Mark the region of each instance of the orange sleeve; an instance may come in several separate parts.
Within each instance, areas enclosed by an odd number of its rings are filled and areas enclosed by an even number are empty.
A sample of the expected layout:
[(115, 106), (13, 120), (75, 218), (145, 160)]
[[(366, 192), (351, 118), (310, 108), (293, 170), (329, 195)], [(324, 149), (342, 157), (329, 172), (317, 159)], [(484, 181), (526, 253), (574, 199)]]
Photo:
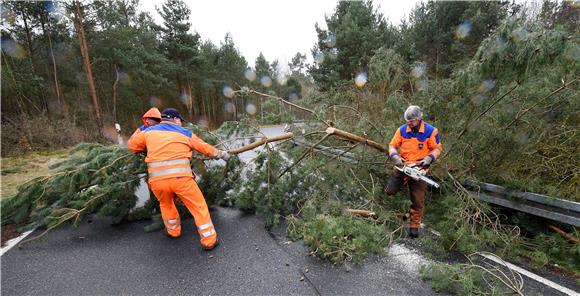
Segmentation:
[(397, 147), (401, 146), (402, 142), (402, 138), (400, 134), (400, 128), (397, 128), (397, 129), (394, 135), (389, 144), (390, 146)]
[(144, 133), (137, 129), (133, 134), (128, 141), (128, 148), (131, 152), (135, 153), (139, 153), (144, 151), (146, 150), (146, 146), (145, 137)]
[(440, 140), (440, 136), (437, 128), (435, 128), (431, 136), (428, 140), (427, 146), (429, 150), (437, 149), (442, 150), (442, 144)]
[(205, 142), (194, 134), (193, 133), (190, 139), (189, 138), (190, 147), (195, 150), (207, 156), (212, 157), (216, 157), (219, 152), (219, 150), (217, 149)]

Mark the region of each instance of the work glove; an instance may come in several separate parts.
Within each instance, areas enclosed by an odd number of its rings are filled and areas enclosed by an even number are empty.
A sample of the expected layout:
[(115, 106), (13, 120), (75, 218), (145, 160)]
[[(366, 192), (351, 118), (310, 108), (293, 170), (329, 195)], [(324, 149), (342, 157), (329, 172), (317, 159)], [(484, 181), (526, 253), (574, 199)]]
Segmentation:
[(227, 161), (229, 160), (231, 155), (226, 151), (224, 151), (222, 150), (219, 155), (218, 158), (223, 159), (221, 160)]
[(429, 154), (428, 156), (424, 157), (422, 161), (420, 162), (420, 166), (424, 168), (428, 168), (432, 162), (433, 160), (433, 159)]
[(395, 166), (403, 166), (403, 162), (402, 158), (398, 155), (393, 155), (391, 158), (392, 161)]

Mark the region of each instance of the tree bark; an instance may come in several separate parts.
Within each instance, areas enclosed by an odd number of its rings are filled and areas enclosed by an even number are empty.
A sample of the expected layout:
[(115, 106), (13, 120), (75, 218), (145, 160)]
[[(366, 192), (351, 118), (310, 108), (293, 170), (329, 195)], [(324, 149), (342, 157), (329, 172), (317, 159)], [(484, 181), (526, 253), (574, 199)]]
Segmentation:
[(27, 17), (25, 12), (22, 12), (22, 18), (24, 23), (24, 27), (26, 35), (27, 44), (28, 48), (28, 55), (31, 66), (32, 73), (35, 74), (36, 72), (35, 67), (35, 63), (33, 58), (32, 49), (32, 40), (30, 31), (30, 27), (28, 25), (28, 17)]
[(248, 151), (265, 144), (269, 143), (293, 138), (294, 137), (293, 133), (286, 133), (271, 137), (265, 137), (260, 140), (254, 142), (250, 144), (237, 148), (228, 150), (228, 153), (234, 154), (238, 154), (243, 152)]
[(193, 122), (194, 118), (194, 101), (192, 93), (191, 84), (189, 80), (189, 79), (186, 80), (187, 92), (187, 104), (189, 120), (192, 122)]
[[(42, 26), (44, 32), (47, 37), (53, 70), (53, 75), (55, 91), (59, 107), (61, 113), (65, 113), (67, 110), (64, 100), (61, 93), (60, 88), (58, 77), (57, 67), (53, 49), (52, 44), (51, 33), (50, 20), (46, 19), (46, 25), (48, 26), (48, 30), (44, 30), (46, 29), (43, 21)], [(47, 17), (44, 14), (43, 17)]]
[(355, 216), (359, 216), (376, 219), (378, 218), (378, 216), (375, 212), (366, 210), (352, 209), (348, 208), (343, 211), (346, 213), (346, 214)]
[[(35, 62), (33, 56), (33, 49), (31, 33), (31, 29), (28, 24), (28, 17), (26, 12), (22, 10), (22, 18), (24, 23), (24, 27), (25, 31), (28, 50), (28, 55), (31, 67), (32, 73), (33, 75), (37, 75)], [(46, 112), (49, 112), (48, 103), (45, 96), (40, 84), (36, 80), (34, 83), (39, 90), (39, 97), (44, 108)]]
[(115, 72), (115, 79), (112, 85), (112, 93), (113, 115), (113, 124), (117, 123), (117, 87), (119, 79), (119, 74), (117, 64), (113, 64), (113, 65)]
[(367, 139), (361, 137), (335, 128), (330, 127), (326, 129), (326, 133), (330, 135), (334, 135), (356, 142), (367, 145), (378, 150), (382, 152), (387, 152), (389, 148), (385, 146), (374, 141)]
[(96, 124), (99, 131), (100, 136), (104, 137), (103, 122), (99, 106), (99, 103), (95, 87), (91, 63), (90, 63), (88, 47), (86, 43), (86, 39), (85, 34), (83, 27), (83, 17), (81, 11), (80, 4), (78, 1), (74, 1), (75, 8), (74, 12), (76, 17), (75, 27), (76, 27), (79, 40), (81, 53), (86, 76), (87, 76), (88, 87), (91, 94), (92, 103), (95, 113)]

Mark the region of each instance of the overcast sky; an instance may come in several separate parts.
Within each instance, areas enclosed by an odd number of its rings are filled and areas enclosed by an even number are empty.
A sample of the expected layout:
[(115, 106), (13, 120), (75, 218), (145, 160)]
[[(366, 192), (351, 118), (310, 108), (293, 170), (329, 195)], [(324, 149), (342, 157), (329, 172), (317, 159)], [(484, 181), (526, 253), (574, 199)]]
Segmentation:
[[(269, 62), (278, 59), (281, 65), (286, 65), (296, 53), (300, 52), (307, 55), (308, 63), (312, 62), (311, 50), (317, 39), (314, 25), (318, 22), (321, 27), (326, 28), (324, 17), (332, 15), (337, 4), (337, 0), (214, 0), (185, 0), (191, 10), (190, 22), (193, 30), (198, 32), (204, 41), (208, 39), (218, 46), (223, 41), (225, 34), (229, 32), (232, 36), (235, 44), (245, 58), (249, 65), (253, 67), (257, 57), (261, 51)], [(403, 17), (407, 17), (412, 9), (419, 0), (374, 0), (374, 5), (393, 23), (398, 24)], [(163, 1), (144, 0), (140, 2), (143, 10), (151, 12), (157, 23), (161, 25), (162, 21), (154, 6), (160, 7)]]

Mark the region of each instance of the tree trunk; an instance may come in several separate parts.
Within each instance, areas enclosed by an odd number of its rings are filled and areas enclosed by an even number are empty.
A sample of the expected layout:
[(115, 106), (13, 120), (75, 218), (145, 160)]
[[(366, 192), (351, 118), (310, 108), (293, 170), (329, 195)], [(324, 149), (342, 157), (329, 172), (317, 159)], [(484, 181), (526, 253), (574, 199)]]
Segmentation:
[(26, 37), (28, 49), (28, 55), (31, 66), (32, 73), (35, 74), (36, 72), (35, 67), (35, 63), (33, 59), (32, 48), (32, 40), (29, 26), (28, 25), (28, 19), (25, 13), (23, 11), (22, 15)]
[(189, 120), (192, 122), (194, 121), (194, 101), (192, 93), (191, 84), (188, 78), (186, 82), (187, 90), (187, 104)]
[(78, 1), (74, 1), (75, 8), (74, 13), (75, 11), (76, 20), (75, 25), (77, 30), (77, 34), (79, 39), (80, 47), (84, 67), (87, 78), (88, 86), (91, 93), (92, 103), (95, 110), (95, 116), (97, 127), (99, 131), (100, 136), (104, 137), (103, 123), (100, 111), (98, 98), (95, 87), (91, 64), (89, 58), (88, 45), (87, 47), (85, 33), (83, 27), (83, 17), (81, 13), (80, 4)]
[[(22, 12), (22, 16), (25, 30), (28, 49), (28, 54), (32, 72), (30, 72), (34, 75), (37, 75), (35, 62), (33, 58), (33, 54), (32, 50), (33, 50), (31, 33), (31, 29), (28, 24), (28, 18), (25, 12)], [(44, 92), (41, 88), (41, 85), (36, 81), (34, 82), (35, 86), (39, 89), (39, 97), (44, 108), (46, 112), (50, 111), (48, 109), (48, 103), (44, 94)]]
[(52, 45), (52, 42), (50, 34), (51, 30), (50, 23), (50, 21), (47, 21), (46, 24), (48, 26), (48, 30), (45, 30), (44, 22), (42, 23), (42, 27), (45, 34), (47, 36), (52, 65), (53, 65), (53, 75), (55, 91), (56, 94), (59, 107), (61, 113), (65, 113), (67, 110), (64, 100), (61, 93), (58, 79), (58, 75), (56, 62)]
[(113, 118), (113, 122), (114, 124), (118, 123), (117, 120), (117, 87), (119, 79), (119, 74), (117, 64), (113, 64), (113, 65), (115, 72), (115, 79), (112, 85), (112, 98), (113, 110), (112, 114)]
[(330, 135), (335, 135), (346, 139), (351, 141), (360, 143), (366, 145), (367, 145), (378, 150), (382, 152), (388, 152), (388, 147), (379, 143), (376, 142), (369, 139), (364, 138), (357, 135), (352, 134), (345, 131), (341, 130), (331, 127), (330, 127), (326, 129), (326, 133)]

